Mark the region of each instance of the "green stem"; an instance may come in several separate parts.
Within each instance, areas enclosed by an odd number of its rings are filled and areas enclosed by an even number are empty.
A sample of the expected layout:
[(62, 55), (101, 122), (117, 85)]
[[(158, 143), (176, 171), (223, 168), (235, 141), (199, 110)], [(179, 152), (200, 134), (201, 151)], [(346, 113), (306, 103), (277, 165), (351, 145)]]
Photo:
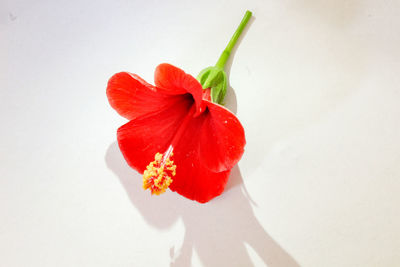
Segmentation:
[(246, 11), (246, 12), (240, 24), (233, 35), (227, 46), (223, 52), (222, 53), (218, 61), (215, 66), (223, 69), (229, 57), (232, 50), (241, 34), (252, 15), (251, 11)]

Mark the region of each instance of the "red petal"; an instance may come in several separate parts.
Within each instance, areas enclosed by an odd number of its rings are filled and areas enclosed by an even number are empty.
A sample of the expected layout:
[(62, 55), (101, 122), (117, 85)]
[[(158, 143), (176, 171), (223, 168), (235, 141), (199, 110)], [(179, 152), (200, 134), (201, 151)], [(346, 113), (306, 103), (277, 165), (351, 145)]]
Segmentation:
[(201, 107), (203, 90), (201, 84), (192, 76), (186, 73), (182, 70), (174, 66), (169, 64), (164, 63), (159, 65), (156, 69), (155, 74), (155, 85), (161, 89), (166, 91), (170, 93), (179, 94), (190, 93), (193, 97), (195, 101), (196, 105), (196, 113), (200, 114), (202, 111)]
[(213, 172), (219, 172), (229, 170), (239, 161), (244, 151), (245, 142), (245, 137), (244, 130), (240, 122), (235, 115), (225, 108), (220, 105), (206, 101), (208, 109), (206, 118), (201, 130), (200, 141), (200, 157), (204, 165)]
[(182, 95), (178, 104), (168, 108), (162, 109), (158, 113), (153, 113), (147, 116), (142, 116), (132, 120), (118, 129), (117, 136), (120, 149), (129, 165), (141, 173), (145, 170), (147, 165), (154, 160), (154, 157), (157, 152), (164, 153), (170, 145), (172, 139), (179, 127), (181, 122), (186, 115), (191, 106), (193, 101), (189, 95)]
[(176, 172), (176, 176), (172, 177), (173, 179), (170, 189), (190, 199), (204, 203), (221, 194), (223, 191), (229, 176), (230, 170), (227, 170), (223, 172), (213, 172), (202, 163), (201, 156), (199, 152), (199, 139), (201, 136), (203, 131), (202, 126), (207, 120), (209, 113), (207, 112), (197, 117), (192, 119), (187, 126), (187, 128), (174, 148), (174, 154), (173, 159), (177, 167)]
[(125, 72), (121, 72), (116, 74), (110, 78), (107, 88), (107, 95), (110, 105), (122, 116), (130, 120), (140, 116), (153, 113), (166, 108), (175, 104), (181, 97), (166, 94), (162, 92), (146, 82), (137, 75)]
[[(174, 191), (187, 198), (197, 201), (201, 203), (205, 203), (222, 194), (224, 190), (230, 174), (230, 170), (224, 172), (216, 173), (211, 172), (204, 168), (198, 167), (189, 169), (185, 167), (185, 171), (182, 171), (182, 168), (177, 167), (177, 174), (173, 177), (173, 181), (169, 188)], [(184, 175), (188, 175), (185, 180)]]

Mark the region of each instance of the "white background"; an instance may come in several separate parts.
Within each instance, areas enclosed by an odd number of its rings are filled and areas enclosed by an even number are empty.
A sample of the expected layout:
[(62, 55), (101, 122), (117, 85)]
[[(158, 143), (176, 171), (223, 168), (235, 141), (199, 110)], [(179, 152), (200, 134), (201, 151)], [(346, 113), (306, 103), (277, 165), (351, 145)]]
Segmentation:
[[(399, 1), (352, 0), (214, 1), (99, 1), (1, 0), (0, 8), (0, 267), (30, 266), (258, 266), (400, 266), (400, 34)], [(170, 192), (155, 198), (141, 189), (141, 177), (127, 166), (116, 146), (116, 129), (125, 122), (108, 104), (105, 93), (107, 80), (117, 71), (132, 71), (152, 83), (154, 67), (163, 62), (171, 63), (196, 76), (200, 70), (215, 63), (247, 8), (255, 13), (229, 65), (231, 88), (226, 105), (236, 112), (246, 131), (247, 145), (242, 160), (234, 170), (225, 193), (203, 206)]]

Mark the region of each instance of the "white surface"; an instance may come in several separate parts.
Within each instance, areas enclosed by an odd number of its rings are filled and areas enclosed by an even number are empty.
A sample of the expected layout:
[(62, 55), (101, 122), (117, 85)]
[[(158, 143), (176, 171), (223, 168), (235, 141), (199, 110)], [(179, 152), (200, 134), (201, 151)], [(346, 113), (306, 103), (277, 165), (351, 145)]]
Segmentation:
[[(400, 36), (399, 1), (330, 0), (326, 1), (225, 1), (4, 1), (0, 2), (0, 220), (0, 266), (185, 266), (263, 266), (265, 262), (269, 266), (400, 266), (400, 261), (400, 104)], [(170, 192), (153, 199), (140, 188), (140, 176), (127, 167), (115, 144), (116, 128), (126, 122), (109, 107), (105, 94), (106, 82), (113, 73), (124, 70), (137, 73), (150, 82), (157, 63), (169, 62), (195, 75), (203, 68), (215, 63), (246, 9), (252, 10), (255, 16), (234, 56), (230, 72), (230, 82), (235, 91), (228, 98), (228, 106), (234, 109), (245, 127), (248, 144), (239, 168), (235, 168), (226, 193), (204, 206), (190, 201)]]

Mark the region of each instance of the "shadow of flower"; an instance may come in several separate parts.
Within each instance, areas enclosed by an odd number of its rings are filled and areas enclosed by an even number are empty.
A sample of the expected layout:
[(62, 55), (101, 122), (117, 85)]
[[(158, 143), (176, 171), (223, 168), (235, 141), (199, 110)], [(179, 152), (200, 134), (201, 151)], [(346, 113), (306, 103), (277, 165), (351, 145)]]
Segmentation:
[(109, 145), (105, 158), (108, 168), (114, 172), (119, 179), (134, 206), (149, 224), (159, 229), (168, 229), (177, 219), (182, 219), (185, 227), (185, 234), (183, 244), (176, 253), (174, 247), (170, 248), (171, 260), (170, 266), (190, 266), (193, 252), (196, 252), (204, 266), (253, 266), (245, 245), (248, 244), (268, 266), (276, 267), (280, 266), (289, 267), (299, 266), (293, 258), (284, 250), (267, 234), (254, 215), (250, 199), (246, 193), (239, 168), (235, 167), (232, 172), (226, 191), (220, 196), (205, 204), (201, 204), (184, 198), (174, 193), (168, 192), (160, 196), (152, 196), (142, 189), (142, 177), (126, 164), (118, 148), (117, 143)]

